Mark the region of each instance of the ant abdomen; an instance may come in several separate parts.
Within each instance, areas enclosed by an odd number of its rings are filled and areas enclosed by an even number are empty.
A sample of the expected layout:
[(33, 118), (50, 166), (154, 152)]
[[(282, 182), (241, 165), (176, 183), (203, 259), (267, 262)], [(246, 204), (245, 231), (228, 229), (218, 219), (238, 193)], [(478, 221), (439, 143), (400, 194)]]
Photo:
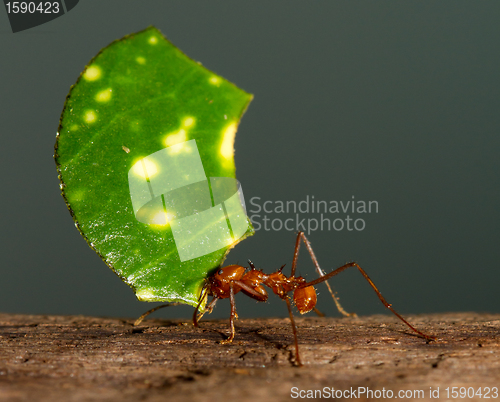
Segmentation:
[(316, 289), (312, 286), (307, 286), (307, 287), (295, 289), (293, 296), (294, 302), (298, 310), (302, 315), (310, 311), (316, 306), (317, 300)]

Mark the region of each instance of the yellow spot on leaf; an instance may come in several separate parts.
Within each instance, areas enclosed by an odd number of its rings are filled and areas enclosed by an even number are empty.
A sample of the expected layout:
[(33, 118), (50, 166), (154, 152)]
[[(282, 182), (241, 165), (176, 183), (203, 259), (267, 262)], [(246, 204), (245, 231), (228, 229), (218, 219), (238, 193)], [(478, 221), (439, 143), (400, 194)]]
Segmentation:
[(149, 43), (155, 45), (153, 44), (157, 44), (158, 40), (156, 36), (151, 36), (148, 41)]
[(97, 119), (96, 114), (92, 111), (87, 111), (84, 116), (84, 120), (88, 123), (94, 123)]
[(167, 148), (169, 154), (172, 155), (178, 154), (182, 152), (183, 153), (190, 153), (192, 152), (192, 148), (188, 141), (184, 142), (178, 143)]
[(94, 81), (100, 78), (102, 73), (100, 68), (96, 66), (92, 66), (88, 67), (83, 75), (84, 79), (88, 81)]
[(153, 162), (145, 158), (139, 160), (133, 165), (132, 170), (134, 174), (145, 179), (149, 179), (158, 173), (158, 169), (157, 165)]
[(146, 59), (144, 57), (140, 56), (136, 58), (136, 62), (142, 65), (144, 65), (146, 63)]
[(167, 147), (187, 141), (187, 135), (186, 130), (182, 129), (178, 131), (173, 133), (168, 134), (165, 138), (164, 143)]
[(169, 216), (163, 210), (156, 213), (152, 220), (152, 224), (159, 225), (167, 225), (169, 221)]
[(192, 117), (186, 117), (183, 121), (183, 123), (182, 123), (184, 127), (189, 128), (193, 126), (195, 122), (195, 119)]
[(219, 77), (215, 76), (211, 76), (213, 77), (210, 77), (209, 82), (214, 85), (218, 85), (220, 82), (221, 81)]
[(72, 126), (71, 124), (70, 131), (77, 131), (79, 127), (77, 124), (73, 124)]
[(220, 153), (224, 158), (229, 159), (233, 157), (234, 153), (234, 141), (237, 128), (237, 123), (231, 123), (224, 129), (223, 136), (223, 140), (220, 149)]
[(110, 88), (107, 89), (102, 91), (101, 91), (95, 96), (96, 101), (101, 102), (106, 102), (110, 100), (111, 98), (112, 93), (112, 89)]

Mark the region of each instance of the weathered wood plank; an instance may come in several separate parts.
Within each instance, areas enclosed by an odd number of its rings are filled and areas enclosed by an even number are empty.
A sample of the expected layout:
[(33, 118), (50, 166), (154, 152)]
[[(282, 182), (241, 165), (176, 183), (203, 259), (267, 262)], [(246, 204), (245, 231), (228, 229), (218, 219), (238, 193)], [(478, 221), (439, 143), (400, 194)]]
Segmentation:
[[(325, 387), (343, 390), (360, 387), (391, 390), (396, 395), (398, 391), (422, 390), (428, 400), (430, 389), (440, 387), (440, 399), (446, 398), (445, 387), (500, 387), (500, 314), (451, 313), (407, 317), (423, 332), (437, 336), (438, 340), (430, 343), (410, 333), (397, 319), (387, 316), (375, 316), (355, 318), (298, 318), (300, 348), (305, 367), (292, 367), (293, 338), (288, 319), (243, 319), (237, 321), (237, 337), (232, 345), (219, 344), (227, 330), (227, 321), (204, 320), (197, 330), (188, 321), (149, 319), (137, 328), (131, 325), (132, 320), (111, 319), (79, 316), (40, 316), (0, 314), (0, 401), (113, 401), (218, 401), (233, 398), (238, 401), (290, 400), (293, 386), (300, 390), (320, 390)], [(357, 395), (359, 401), (364, 395)]]

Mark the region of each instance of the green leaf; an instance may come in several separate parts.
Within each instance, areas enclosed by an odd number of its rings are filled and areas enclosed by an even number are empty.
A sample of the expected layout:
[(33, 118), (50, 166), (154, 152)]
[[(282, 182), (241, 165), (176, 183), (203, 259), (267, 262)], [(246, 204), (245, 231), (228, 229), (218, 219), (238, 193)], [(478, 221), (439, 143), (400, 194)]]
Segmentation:
[[(237, 125), (253, 96), (205, 68), (176, 49), (154, 26), (116, 41), (105, 48), (90, 62), (70, 91), (61, 117), (55, 149), (55, 157), (63, 196), (79, 230), (89, 244), (115, 273), (134, 290), (139, 300), (181, 302), (196, 306), (205, 277), (222, 263), (229, 249), (245, 237), (254, 233), (246, 214), (242, 213), (234, 180), (223, 178), (235, 178), (233, 143)], [(200, 253), (200, 246), (211, 252), (189, 259)], [(230, 233), (224, 239), (221, 233)]]

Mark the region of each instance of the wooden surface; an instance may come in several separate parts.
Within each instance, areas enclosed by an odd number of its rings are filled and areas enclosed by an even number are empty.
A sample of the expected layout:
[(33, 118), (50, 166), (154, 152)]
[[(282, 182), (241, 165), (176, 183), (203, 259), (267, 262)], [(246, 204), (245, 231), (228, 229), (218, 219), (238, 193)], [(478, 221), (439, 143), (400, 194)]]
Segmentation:
[[(219, 344), (227, 330), (227, 321), (203, 320), (200, 329), (194, 328), (189, 321), (147, 320), (137, 328), (132, 326), (132, 320), (110, 319), (79, 316), (37, 316), (0, 314), (0, 401), (212, 401), (270, 401), (293, 400), (292, 391), (334, 389), (343, 391), (363, 387), (373, 391), (385, 389), (393, 392), (422, 390), (428, 400), (431, 387), (434, 391), (440, 386), (440, 399), (446, 400), (445, 387), (500, 387), (500, 314), (456, 313), (406, 317), (422, 331), (438, 337), (437, 341), (429, 343), (413, 335), (393, 316), (376, 316), (353, 318), (298, 318), (300, 348), (305, 367), (293, 367), (293, 339), (288, 319), (241, 319), (237, 321), (237, 336), (232, 345)], [(356, 394), (352, 399), (363, 400), (365, 395)], [(490, 400), (496, 400), (490, 392)]]

